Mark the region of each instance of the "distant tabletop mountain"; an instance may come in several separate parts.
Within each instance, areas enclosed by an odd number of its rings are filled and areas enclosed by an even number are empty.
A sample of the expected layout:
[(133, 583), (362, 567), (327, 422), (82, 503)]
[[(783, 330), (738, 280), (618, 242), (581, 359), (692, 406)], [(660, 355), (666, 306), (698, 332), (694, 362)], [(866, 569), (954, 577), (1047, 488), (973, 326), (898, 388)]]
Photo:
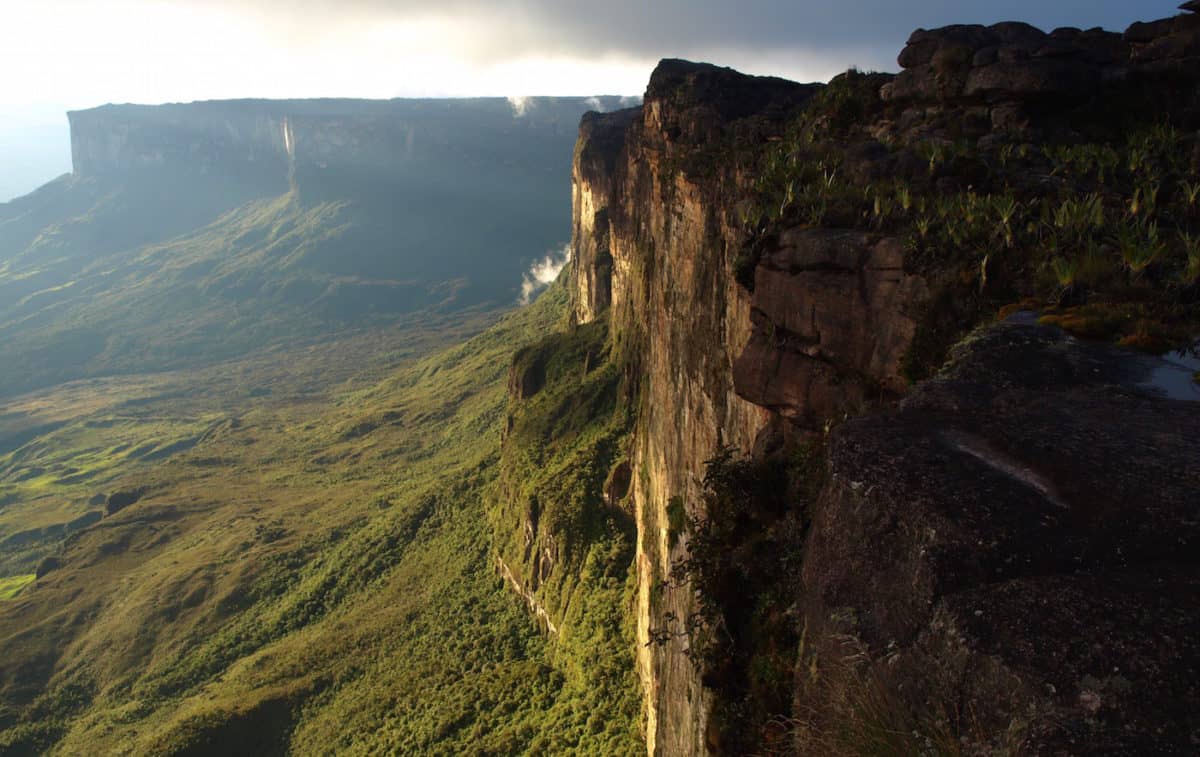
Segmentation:
[(579, 118), (585, 111), (619, 109), (621, 97), (503, 99), (221, 101), (156, 106), (114, 105), (69, 113), (74, 172), (0, 207), (0, 396), (73, 378), (201, 364), (283, 340), (306, 339), (357, 326), (392, 322), (407, 313), (513, 302), (529, 263), (562, 246), (570, 234), (570, 167)]

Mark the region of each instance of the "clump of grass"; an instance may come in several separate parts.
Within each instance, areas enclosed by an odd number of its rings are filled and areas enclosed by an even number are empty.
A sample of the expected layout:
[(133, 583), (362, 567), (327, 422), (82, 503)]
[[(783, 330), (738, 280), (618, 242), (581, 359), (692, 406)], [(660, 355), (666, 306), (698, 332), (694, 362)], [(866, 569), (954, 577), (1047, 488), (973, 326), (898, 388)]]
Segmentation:
[(1118, 226), (1116, 239), (1122, 260), (1135, 281), (1143, 275), (1149, 267), (1161, 258), (1167, 247), (1160, 237), (1157, 222), (1140, 223), (1131, 222)]
[(19, 595), (26, 587), (33, 583), (36, 577), (33, 573), (27, 575), (23, 575), (0, 578), (0, 601), (4, 601), (13, 599)]
[(1180, 234), (1180, 241), (1184, 251), (1186, 263), (1180, 276), (1181, 280), (1185, 285), (1194, 286), (1200, 282), (1200, 236), (1184, 232)]

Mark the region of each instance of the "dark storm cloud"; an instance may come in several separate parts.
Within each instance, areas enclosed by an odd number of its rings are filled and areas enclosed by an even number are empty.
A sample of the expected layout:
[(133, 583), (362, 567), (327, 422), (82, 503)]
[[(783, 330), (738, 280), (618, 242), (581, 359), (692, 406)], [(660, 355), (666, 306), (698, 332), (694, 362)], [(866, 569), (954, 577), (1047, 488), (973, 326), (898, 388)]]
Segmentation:
[(647, 0), (391, 0), (191, 0), (200, 3), (251, 7), (268, 15), (285, 14), (296, 22), (306, 16), (329, 19), (390, 20), (427, 16), (451, 16), (466, 29), (479, 26), (490, 32), (472, 43), (476, 53), (485, 57), (508, 57), (526, 52), (583, 55), (614, 53), (643, 57), (713, 50), (876, 50), (890, 61), (912, 29), (955, 23), (991, 23), (1007, 20), (1024, 20), (1047, 29), (1065, 25), (1100, 26), (1121, 31), (1134, 20), (1156, 18), (1175, 13), (1178, 0), (958, 0), (911, 0), (907, 2), (883, 2), (876, 0)]

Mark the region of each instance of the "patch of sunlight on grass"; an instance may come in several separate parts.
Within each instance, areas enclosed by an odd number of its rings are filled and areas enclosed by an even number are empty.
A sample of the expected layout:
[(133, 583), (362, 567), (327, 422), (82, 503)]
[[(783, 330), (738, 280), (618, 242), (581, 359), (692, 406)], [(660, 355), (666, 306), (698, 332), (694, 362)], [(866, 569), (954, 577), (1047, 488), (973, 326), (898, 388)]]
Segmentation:
[(0, 578), (0, 601), (4, 601), (13, 599), (27, 586), (35, 580), (36, 576), (32, 574), (23, 575)]

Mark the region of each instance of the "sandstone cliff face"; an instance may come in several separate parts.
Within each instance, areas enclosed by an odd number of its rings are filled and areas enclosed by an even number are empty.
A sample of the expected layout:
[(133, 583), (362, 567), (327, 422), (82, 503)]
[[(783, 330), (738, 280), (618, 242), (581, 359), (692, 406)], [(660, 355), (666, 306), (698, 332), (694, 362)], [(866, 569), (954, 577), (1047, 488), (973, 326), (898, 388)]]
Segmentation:
[(923, 296), (922, 282), (899, 271), (898, 243), (863, 235), (827, 236), (798, 229), (785, 235), (760, 269), (754, 294), (737, 284), (732, 269), (745, 239), (737, 208), (751, 180), (732, 165), (707, 173), (701, 161), (708, 150), (729, 150), (736, 141), (762, 142), (778, 135), (785, 118), (802, 106), (816, 88), (677, 61), (664, 61), (653, 75), (643, 108), (584, 119), (574, 170), (574, 239), (576, 259), (571, 275), (578, 323), (607, 317), (618, 342), (626, 346), (642, 384), (632, 466), (632, 494), (637, 524), (639, 670), (647, 697), (648, 745), (651, 754), (688, 754), (706, 751), (709, 696), (685, 651), (691, 641), (679, 634), (664, 646), (648, 646), (652, 630), (665, 626), (667, 617), (687, 618), (695, 609), (688, 591), (661, 589), (684, 545), (672, 539), (668, 509), (674, 500), (692, 507), (701, 500), (704, 463), (725, 445), (749, 451), (777, 411), (816, 424), (864, 394), (863, 383), (897, 384), (899, 357), (913, 328), (904, 311)]
[(285, 186), (291, 170), (328, 180), (350, 172), (355, 180), (385, 179), (394, 182), (420, 166), (451, 162), (484, 172), (493, 166), (520, 164), (538, 150), (537, 141), (572, 138), (579, 114), (591, 107), (619, 108), (620, 98), (587, 99), (579, 98), (529, 98), (518, 107), (503, 98), (440, 100), (231, 100), (153, 106), (113, 105), (69, 113), (74, 171), (77, 176), (98, 177), (161, 172), (197, 174), (227, 174), (246, 181), (266, 177)]
[(212, 104), (186, 106), (107, 106), (68, 114), (71, 127), (73, 168), (76, 176), (99, 176), (148, 170), (185, 169), (201, 173), (248, 164), (281, 178), (287, 173), (288, 137), (283, 114), (262, 107), (241, 109), (231, 104)]
[[(1127, 627), (1146, 600), (1135, 587), (1159, 580), (1171, 597), (1182, 598), (1196, 579), (1171, 535), (1184, 526), (1181, 544), (1191, 545), (1194, 510), (1184, 493), (1197, 485), (1184, 459), (1193, 456), (1194, 414), (1137, 386), (1115, 352), (1097, 356), (1057, 333), (1010, 324), (960, 350), (955, 369), (919, 391), (894, 415), (849, 423), (829, 437), (830, 482), (814, 506), (798, 600), (807, 647), (796, 668), (796, 751), (831, 754), (827, 733), (864, 724), (840, 722), (824, 705), (862, 694), (867, 708), (887, 705), (897, 685), (909, 698), (948, 709), (914, 725), (916, 751), (938, 739), (937, 723), (977, 716), (976, 750), (1166, 749), (1188, 741), (1188, 724), (1164, 726), (1166, 717), (1187, 718), (1172, 700), (1196, 701), (1186, 674), (1159, 675), (1172, 665), (1190, 671), (1197, 651), (1179, 635), (1197, 608), (1144, 610), (1169, 639), (1156, 647)], [(584, 118), (573, 173), (575, 259), (569, 276), (576, 323), (606, 319), (640, 399), (634, 430), (631, 498), (636, 524), (638, 665), (644, 691), (650, 754), (700, 754), (720, 749), (710, 718), (714, 700), (685, 652), (692, 640), (683, 622), (697, 609), (688, 590), (663, 585), (686, 548), (677, 510), (702, 503), (705, 462), (726, 446), (750, 453), (805, 436), (910, 392), (901, 367), (939, 284), (936, 271), (908, 260), (905, 241), (880, 233), (795, 225), (761, 239), (746, 280), (746, 201), (754, 201), (754, 165), (741, 159), (738, 147), (774, 142), (817, 89), (711, 67), (665, 60), (654, 73), (642, 108)], [(904, 74), (878, 77), (884, 119), (869, 125), (875, 138), (906, 145), (1077, 135), (1097, 109), (1150, 97), (1186, 109), (1196, 73), (1193, 45), (1200, 19), (1183, 17), (1131, 28), (1125, 35), (1066, 29), (1048, 34), (1021, 24), (919, 31), (900, 58)], [(1172, 453), (1121, 458), (1124, 444), (1107, 425), (1111, 417), (1124, 419), (1147, 451), (1157, 437)], [(877, 144), (845, 161), (846, 171), (887, 172)], [(892, 156), (892, 170), (927, 175), (913, 148)], [(1164, 685), (1154, 707), (1139, 706), (1132, 692)], [(1138, 672), (1122, 673), (1116, 649), (1129, 650)], [(930, 697), (942, 690), (955, 692), (957, 703)], [(1088, 634), (1092, 623), (1104, 627), (1102, 640)], [(838, 670), (829, 660), (861, 661)], [(1111, 468), (1095, 478), (1091, 466)]]
[[(748, 325), (748, 306), (723, 270), (724, 244), (718, 235), (720, 204), (705, 200), (701, 191), (667, 168), (663, 134), (654, 132), (662, 105), (651, 100), (644, 109), (587, 119), (584, 124), (574, 172), (574, 264), (571, 275), (575, 298), (575, 318), (581, 323), (611, 317), (614, 334), (633, 342), (640, 364), (635, 371), (645, 377), (644, 407), (635, 436), (632, 498), (638, 530), (636, 556), (638, 669), (645, 695), (648, 747), (650, 754), (693, 753), (702, 742), (708, 696), (676, 644), (664, 651), (647, 648), (650, 629), (669, 608), (686, 616), (690, 608), (686, 599), (671, 597), (659, 607), (651, 607), (652, 587), (665, 579), (670, 567), (666, 509), (671, 496), (695, 494), (702, 463), (720, 443), (716, 435), (728, 425), (738, 429), (730, 443), (744, 442), (765, 419), (731, 392), (727, 366), (731, 359), (713, 335), (724, 333), (727, 318)], [(679, 363), (683, 354), (703, 373), (688, 371)], [(665, 192), (673, 196), (670, 206), (660, 200)]]

